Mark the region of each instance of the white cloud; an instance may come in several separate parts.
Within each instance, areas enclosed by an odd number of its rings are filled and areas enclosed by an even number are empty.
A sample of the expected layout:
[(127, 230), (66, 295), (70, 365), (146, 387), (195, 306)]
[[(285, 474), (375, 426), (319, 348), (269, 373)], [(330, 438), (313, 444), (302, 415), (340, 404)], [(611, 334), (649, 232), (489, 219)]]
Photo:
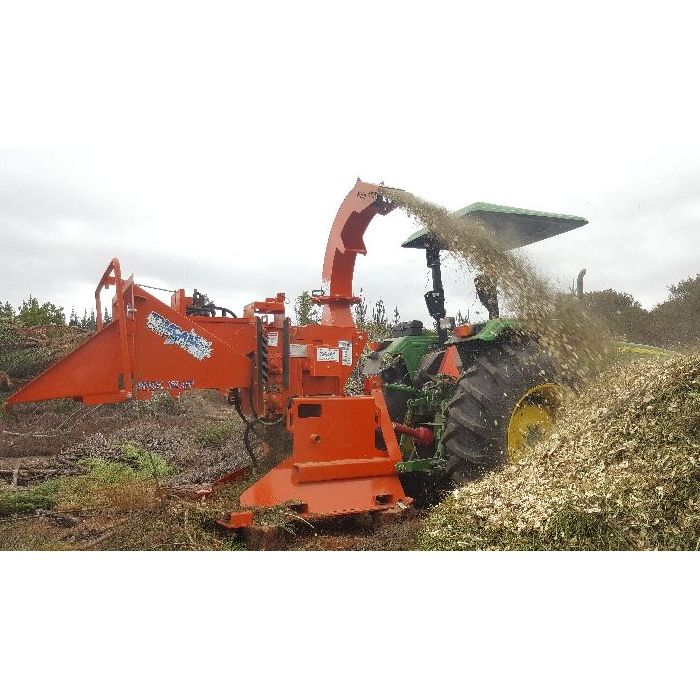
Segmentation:
[[(455, 209), (478, 200), (587, 216), (591, 225), (527, 250), (540, 267), (566, 284), (584, 266), (588, 287), (628, 290), (648, 306), (663, 299), (666, 286), (700, 270), (698, 247), (698, 104), (692, 88), (698, 58), (693, 23), (677, 11), (663, 15), (637, 4), (632, 27), (629, 13), (611, 6), (564, 11), (562, 4), (495, 5), (383, 3), (345, 5), (306, 3), (167, 5), (119, 3), (108, 15), (92, 3), (48, 7), (40, 22), (19, 3), (0, 25), (0, 88), (6, 108), (0, 111), (0, 132), (18, 144), (37, 144), (34, 151), (3, 151), (0, 157), (1, 299), (19, 300), (29, 292), (82, 308), (90, 304), (96, 280), (114, 254), (142, 280), (168, 287), (199, 286), (225, 305), (240, 307), (254, 297), (318, 286), (326, 238), (338, 205), (357, 176), (401, 187)], [(404, 317), (426, 317), (421, 301), (428, 280), (421, 254), (398, 247), (416, 226), (399, 212), (374, 223), (367, 236), (368, 258), (357, 263), (357, 288), (400, 308)], [(450, 310), (465, 309), (475, 299), (471, 283), (446, 274)], [(58, 142), (64, 150), (43, 149)]]

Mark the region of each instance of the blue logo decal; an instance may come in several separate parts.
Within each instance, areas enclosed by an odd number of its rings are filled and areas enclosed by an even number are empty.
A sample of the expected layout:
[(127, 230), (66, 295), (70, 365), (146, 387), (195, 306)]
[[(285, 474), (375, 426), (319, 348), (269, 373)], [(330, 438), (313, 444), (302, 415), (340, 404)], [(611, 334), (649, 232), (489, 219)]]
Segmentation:
[(204, 338), (195, 333), (194, 329), (189, 332), (185, 331), (156, 312), (152, 312), (149, 316), (146, 324), (148, 329), (164, 338), (166, 345), (174, 344), (187, 352), (200, 361), (212, 356), (212, 343)]

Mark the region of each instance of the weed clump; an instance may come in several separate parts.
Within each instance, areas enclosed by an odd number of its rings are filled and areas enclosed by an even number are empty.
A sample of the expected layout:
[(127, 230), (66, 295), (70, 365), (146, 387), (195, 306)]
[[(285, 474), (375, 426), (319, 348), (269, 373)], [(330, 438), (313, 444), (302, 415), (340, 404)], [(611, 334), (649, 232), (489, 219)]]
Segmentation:
[(30, 491), (9, 491), (4, 493), (0, 493), (0, 518), (6, 518), (16, 516), (21, 516), (35, 513), (40, 510), (47, 510), (51, 509), (55, 506), (56, 501), (51, 489), (45, 486), (41, 488), (36, 488)]
[(212, 448), (219, 448), (231, 437), (233, 430), (233, 425), (227, 420), (222, 422), (212, 422), (203, 424), (197, 427), (194, 434), (195, 439), (201, 446)]
[(147, 450), (138, 444), (131, 442), (127, 442), (121, 446), (122, 455), (129, 465), (130, 464), (139, 478), (161, 478), (169, 476), (173, 473), (172, 468), (164, 457), (155, 452)]

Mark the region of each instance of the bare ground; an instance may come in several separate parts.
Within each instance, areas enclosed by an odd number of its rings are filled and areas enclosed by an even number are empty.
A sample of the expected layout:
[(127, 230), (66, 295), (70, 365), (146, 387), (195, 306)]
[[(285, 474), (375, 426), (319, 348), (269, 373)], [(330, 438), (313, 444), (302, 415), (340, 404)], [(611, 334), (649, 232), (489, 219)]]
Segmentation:
[[(226, 550), (247, 548), (313, 550), (414, 550), (423, 514), (413, 512), (400, 519), (359, 516), (311, 523), (277, 514), (284, 527), (278, 528), (273, 512), (272, 527), (262, 526), (246, 541), (216, 524), (216, 520), (237, 507), (237, 498), (245, 487), (282, 457), (284, 440), (276, 433), (267, 437), (277, 449), (269, 449), (257, 438), (252, 439), (260, 466), (258, 473), (251, 471), (246, 479), (203, 500), (192, 495), (224, 474), (252, 463), (243, 446), (243, 425), (217, 395), (192, 393), (175, 402), (163, 397), (148, 403), (90, 408), (66, 400), (20, 407), (13, 416), (3, 419), (0, 440), (0, 498), (21, 499), (15, 513), (0, 518), (0, 549), (63, 550)], [(143, 455), (153, 454), (167, 462), (169, 473), (161, 478), (132, 478)], [(104, 465), (122, 465), (122, 471), (102, 473)], [(36, 498), (24, 511), (24, 498)]]

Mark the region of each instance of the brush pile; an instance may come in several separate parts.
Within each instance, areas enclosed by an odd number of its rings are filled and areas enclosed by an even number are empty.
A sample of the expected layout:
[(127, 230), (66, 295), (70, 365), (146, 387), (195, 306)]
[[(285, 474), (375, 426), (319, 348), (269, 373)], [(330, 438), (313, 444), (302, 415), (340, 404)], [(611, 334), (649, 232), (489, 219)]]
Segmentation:
[(59, 325), (27, 327), (15, 321), (3, 320), (0, 323), (0, 372), (6, 373), (10, 379), (26, 380), (33, 377), (46, 369), (49, 365), (68, 354), (89, 337), (92, 333), (80, 328)]
[[(140, 453), (150, 454), (168, 464), (170, 473), (167, 483), (171, 486), (211, 483), (220, 477), (250, 463), (250, 459), (243, 442), (243, 427), (238, 420), (230, 416), (221, 421), (192, 421), (191, 416), (185, 416), (187, 421), (170, 419), (170, 426), (161, 418), (144, 418), (130, 425), (125, 426), (109, 434), (97, 433), (88, 436), (78, 444), (69, 445), (50, 461), (48, 465), (79, 466), (96, 460), (131, 465)], [(262, 458), (265, 448), (260, 440), (254, 439), (256, 457)]]
[(557, 550), (694, 550), (700, 548), (700, 354), (615, 365), (567, 404), (555, 434), (539, 445), (519, 464), (506, 466), (455, 492), (429, 515), (421, 546), (428, 549)]

